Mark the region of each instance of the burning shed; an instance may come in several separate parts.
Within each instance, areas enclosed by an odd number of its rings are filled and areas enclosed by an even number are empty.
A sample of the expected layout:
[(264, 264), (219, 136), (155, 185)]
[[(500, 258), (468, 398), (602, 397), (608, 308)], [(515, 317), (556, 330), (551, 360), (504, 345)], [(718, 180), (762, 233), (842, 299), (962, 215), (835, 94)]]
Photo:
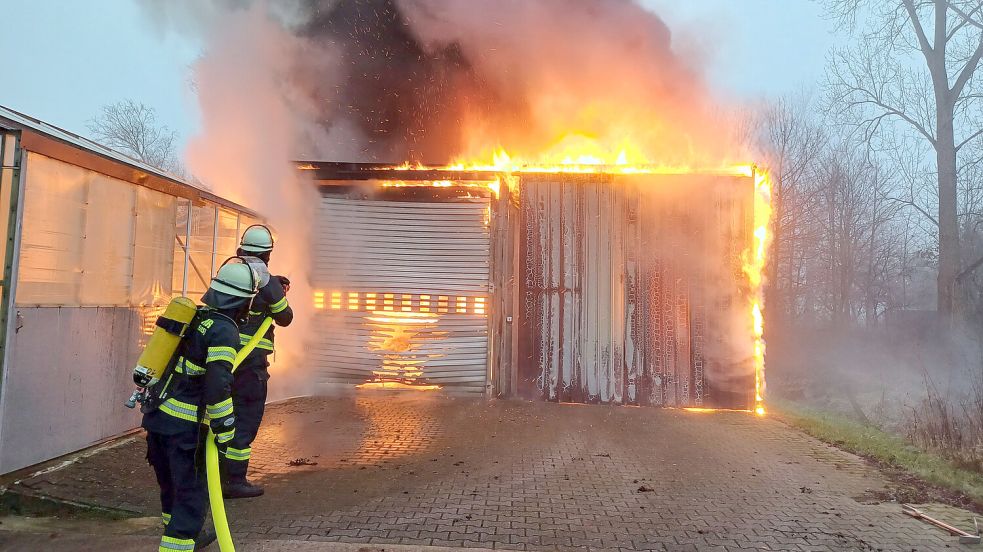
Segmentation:
[(706, 170), (591, 165), (538, 168), (493, 166), (469, 168), (302, 162), (298, 169), (314, 178), (321, 190), (314, 281), (318, 331), (311, 359), (322, 383), (390, 387), (414, 390), (441, 388), (457, 392), (535, 398), (554, 401), (706, 408), (762, 409), (763, 379), (760, 292), (768, 212), (766, 176), (752, 167)]

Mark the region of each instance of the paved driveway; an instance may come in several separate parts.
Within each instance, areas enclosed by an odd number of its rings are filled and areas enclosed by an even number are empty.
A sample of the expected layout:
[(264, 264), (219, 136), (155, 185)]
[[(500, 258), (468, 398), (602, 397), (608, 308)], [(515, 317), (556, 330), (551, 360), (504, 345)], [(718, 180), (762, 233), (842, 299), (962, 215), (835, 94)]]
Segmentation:
[[(855, 457), (818, 442), (774, 420), (730, 412), (697, 413), (649, 408), (566, 405), (454, 398), (425, 393), (395, 395), (371, 393), (341, 398), (303, 398), (272, 405), (254, 452), (255, 478), (268, 489), (264, 498), (227, 503), (235, 537), (242, 543), (283, 540), (446, 546), (524, 550), (575, 549), (676, 550), (939, 550), (959, 547), (951, 537), (900, 514), (899, 505), (873, 500), (891, 485), (882, 474)], [(139, 436), (59, 470), (24, 480), (13, 489), (155, 516), (157, 512), (154, 478), (143, 457), (146, 447)]]

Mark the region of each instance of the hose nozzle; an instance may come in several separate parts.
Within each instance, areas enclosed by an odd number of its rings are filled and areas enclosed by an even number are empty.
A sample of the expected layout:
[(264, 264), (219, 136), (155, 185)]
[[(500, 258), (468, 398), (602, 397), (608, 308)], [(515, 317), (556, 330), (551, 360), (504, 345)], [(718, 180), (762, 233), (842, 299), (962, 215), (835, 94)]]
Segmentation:
[(124, 404), (128, 408), (132, 409), (136, 407), (136, 404), (139, 400), (142, 404), (142, 398), (141, 390), (138, 389), (133, 392), (129, 398)]

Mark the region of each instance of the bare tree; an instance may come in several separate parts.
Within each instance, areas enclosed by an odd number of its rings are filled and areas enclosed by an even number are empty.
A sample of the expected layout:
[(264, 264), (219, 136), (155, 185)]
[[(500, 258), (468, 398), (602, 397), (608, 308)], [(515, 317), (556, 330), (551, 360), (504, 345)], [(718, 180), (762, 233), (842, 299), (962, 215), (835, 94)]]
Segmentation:
[(815, 163), (823, 152), (827, 137), (821, 126), (814, 121), (810, 112), (812, 107), (808, 97), (803, 95), (795, 98), (780, 98), (765, 109), (761, 119), (760, 142), (767, 155), (771, 173), (773, 196), (773, 239), (775, 255), (770, 261), (767, 269), (768, 283), (766, 304), (772, 316), (789, 314), (794, 309), (795, 277), (800, 271), (795, 264), (801, 257), (799, 248), (806, 220), (805, 211), (813, 201), (814, 194), (809, 181)]
[(876, 325), (889, 303), (891, 283), (902, 268), (898, 260), (902, 245), (890, 227), (898, 208), (886, 198), (886, 190), (892, 187), (891, 174), (875, 159), (856, 153), (856, 145), (851, 142), (843, 142), (827, 149), (817, 172), (817, 199), (815, 223), (821, 229), (819, 240), (812, 245), (821, 252), (813, 271), (814, 277), (812, 288), (819, 290), (822, 295), (816, 302), (833, 323), (839, 326), (863, 322), (870, 327)]
[(983, 135), (980, 101), (983, 97), (976, 75), (983, 53), (983, 0), (826, 0), (830, 12), (845, 23), (854, 24), (858, 17), (866, 17), (870, 22), (855, 49), (835, 52), (829, 68), (829, 80), (833, 107), (858, 130), (868, 145), (875, 147), (879, 135), (900, 125), (930, 144), (934, 154), (938, 201), (936, 222), (939, 238), (938, 311), (949, 317), (956, 308), (957, 278), (961, 270), (958, 195), (958, 157), (962, 149)]
[(158, 121), (153, 108), (131, 100), (124, 100), (119, 102), (103, 106), (100, 115), (88, 122), (88, 127), (95, 140), (110, 148), (115, 149), (147, 164), (165, 171), (182, 172), (180, 164), (176, 158), (177, 133)]

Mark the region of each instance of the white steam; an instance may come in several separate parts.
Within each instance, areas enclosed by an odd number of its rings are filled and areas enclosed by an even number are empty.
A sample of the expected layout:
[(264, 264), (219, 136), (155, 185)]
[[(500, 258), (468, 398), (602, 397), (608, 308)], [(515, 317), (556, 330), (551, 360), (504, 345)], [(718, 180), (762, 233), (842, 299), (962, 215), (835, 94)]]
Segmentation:
[(288, 34), (264, 10), (254, 8), (225, 13), (218, 24), (210, 27), (208, 48), (192, 69), (201, 115), (201, 131), (189, 143), (185, 157), (190, 170), (220, 196), (254, 209), (273, 227), (277, 243), (270, 262), (272, 273), (288, 276), (292, 283), (288, 298), (295, 314), (291, 327), (279, 331), (270, 392), (272, 398), (303, 392), (300, 366), (304, 344), (309, 340), (310, 322), (313, 312), (309, 279), (312, 229), (318, 194), (310, 182), (302, 181), (289, 161), (312, 144), (323, 131), (311, 125), (312, 116), (292, 86), (290, 62), (304, 54), (304, 43)]

